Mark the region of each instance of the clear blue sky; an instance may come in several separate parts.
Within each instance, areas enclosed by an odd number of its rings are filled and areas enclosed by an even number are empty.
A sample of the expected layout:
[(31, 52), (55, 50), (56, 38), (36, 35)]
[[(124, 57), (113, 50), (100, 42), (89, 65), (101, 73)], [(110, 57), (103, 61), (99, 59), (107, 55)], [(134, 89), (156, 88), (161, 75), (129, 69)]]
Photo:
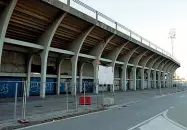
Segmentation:
[(171, 53), (171, 45), (168, 36), (169, 31), (172, 27), (176, 29), (176, 35), (174, 55), (181, 63), (181, 68), (176, 71), (181, 77), (187, 76), (187, 60), (185, 59), (187, 55), (187, 41), (185, 37), (187, 30), (187, 0), (114, 0), (80, 0), (106, 15), (127, 27), (144, 37), (151, 41), (155, 44), (166, 50)]

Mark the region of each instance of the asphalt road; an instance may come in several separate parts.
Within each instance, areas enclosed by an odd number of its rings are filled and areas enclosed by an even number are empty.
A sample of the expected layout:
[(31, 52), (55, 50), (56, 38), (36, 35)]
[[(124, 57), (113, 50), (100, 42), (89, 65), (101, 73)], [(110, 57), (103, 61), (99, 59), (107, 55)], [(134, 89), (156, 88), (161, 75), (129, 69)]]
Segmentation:
[(132, 127), (156, 115), (162, 112), (175, 106), (176, 105), (178, 105), (187, 101), (187, 92), (181, 92), (183, 93), (178, 93), (174, 95), (172, 95), (161, 97), (143, 100), (143, 101), (130, 105), (130, 106), (111, 109), (110, 109), (106, 111), (87, 115), (69, 119), (54, 122), (25, 128), (25, 130), (77, 130), (127, 130)]

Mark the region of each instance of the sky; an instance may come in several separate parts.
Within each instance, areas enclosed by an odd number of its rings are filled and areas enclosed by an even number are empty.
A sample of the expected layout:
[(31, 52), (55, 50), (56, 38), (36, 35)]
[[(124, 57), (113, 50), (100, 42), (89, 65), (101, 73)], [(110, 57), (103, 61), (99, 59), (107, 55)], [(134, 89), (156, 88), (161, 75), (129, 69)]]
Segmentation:
[[(185, 59), (187, 55), (187, 46), (186, 42), (187, 26), (187, 0), (81, 0), (81, 1), (97, 10), (102, 13), (113, 19), (119, 23), (130, 29), (152, 42), (172, 54), (171, 42), (169, 38), (169, 33), (170, 29), (175, 28), (176, 30), (176, 38), (174, 41), (174, 56), (181, 62), (181, 67), (177, 70), (177, 74), (181, 77), (187, 77), (187, 60)], [(81, 7), (72, 2), (71, 1), (71, 6), (75, 7), (88, 14), (94, 16), (94, 14), (86, 10), (81, 10)], [(67, 0), (62, 0), (60, 1), (64, 2)]]

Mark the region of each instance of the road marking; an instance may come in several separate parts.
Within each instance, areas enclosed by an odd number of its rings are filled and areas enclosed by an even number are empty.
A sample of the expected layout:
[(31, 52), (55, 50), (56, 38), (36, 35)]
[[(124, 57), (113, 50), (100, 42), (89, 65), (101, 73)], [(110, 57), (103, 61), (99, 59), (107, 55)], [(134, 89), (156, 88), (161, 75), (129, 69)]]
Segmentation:
[(166, 110), (158, 114), (157, 115), (150, 118), (132, 127), (127, 130), (132, 130), (139, 127), (144, 124), (152, 120), (161, 115), (166, 111), (168, 110)]
[(145, 124), (139, 127), (139, 129), (144, 130), (153, 130), (151, 129), (158, 130), (184, 130), (184, 129), (172, 123), (166, 119), (161, 115), (160, 116), (154, 119), (149, 122), (148, 122)]
[[(113, 107), (110, 108), (112, 109), (108, 109), (96, 112), (85, 114), (81, 115), (68, 118), (65, 119), (55, 120), (48, 122), (39, 124), (26, 127), (17, 129), (15, 130), (22, 130), (31, 128), (40, 126), (53, 123), (63, 121), (72, 119), (81, 117), (90, 115), (104, 112), (111, 110), (113, 109), (111, 108), (117, 108), (124, 105), (132, 104), (137, 103), (142, 101), (140, 99), (139, 101), (135, 101), (128, 103), (120, 105), (116, 105)], [(139, 124), (138, 124), (135, 126), (127, 130), (132, 130), (138, 127), (138, 126), (142, 126), (141, 125), (146, 123), (147, 122), (157, 117), (162, 114), (163, 114), (164, 110), (162, 113), (160, 113), (153, 117)], [(171, 95), (174, 95), (172, 94), (168, 94), (163, 96), (162, 94), (162, 98), (163, 97)], [(159, 96), (154, 96), (156, 97), (146, 98), (149, 99), (153, 99)], [(185, 91), (187, 91), (186, 89)]]
[(50, 122), (43, 123), (35, 125), (30, 126), (17, 129), (15, 130), (22, 130), (29, 129), (35, 127), (41, 126), (44, 125), (58, 122), (72, 119), (81, 117), (90, 115), (100, 113), (111, 110), (113, 109), (105, 109), (107, 110), (97, 111), (99, 112), (94, 112), (86, 114), (76, 116), (64, 119), (50, 121)]
[(185, 130), (187, 130), (187, 128), (182, 125), (177, 123), (178, 122), (175, 122), (167, 117), (168, 110), (163, 113), (163, 117), (168, 120), (168, 121), (181, 128)]

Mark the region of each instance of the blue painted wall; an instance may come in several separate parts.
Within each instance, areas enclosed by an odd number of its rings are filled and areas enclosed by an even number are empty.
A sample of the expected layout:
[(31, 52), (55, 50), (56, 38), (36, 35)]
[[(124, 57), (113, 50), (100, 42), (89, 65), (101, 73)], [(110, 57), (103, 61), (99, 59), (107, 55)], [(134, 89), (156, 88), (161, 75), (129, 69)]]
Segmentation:
[[(36, 96), (40, 95), (40, 86), (41, 82), (40, 84), (41, 79), (37, 77), (38, 78), (34, 77), (32, 79), (31, 77), (30, 90), (30, 96)], [(51, 78), (47, 78), (46, 81), (46, 95), (52, 95), (56, 93), (56, 82), (55, 84), (56, 80), (57, 79)]]
[(15, 93), (16, 83), (18, 83), (18, 92), (17, 94), (19, 98), (22, 94), (21, 95), (22, 91), (22, 78), (6, 77), (1, 77), (0, 80), (0, 98), (8, 98), (15, 97)]

